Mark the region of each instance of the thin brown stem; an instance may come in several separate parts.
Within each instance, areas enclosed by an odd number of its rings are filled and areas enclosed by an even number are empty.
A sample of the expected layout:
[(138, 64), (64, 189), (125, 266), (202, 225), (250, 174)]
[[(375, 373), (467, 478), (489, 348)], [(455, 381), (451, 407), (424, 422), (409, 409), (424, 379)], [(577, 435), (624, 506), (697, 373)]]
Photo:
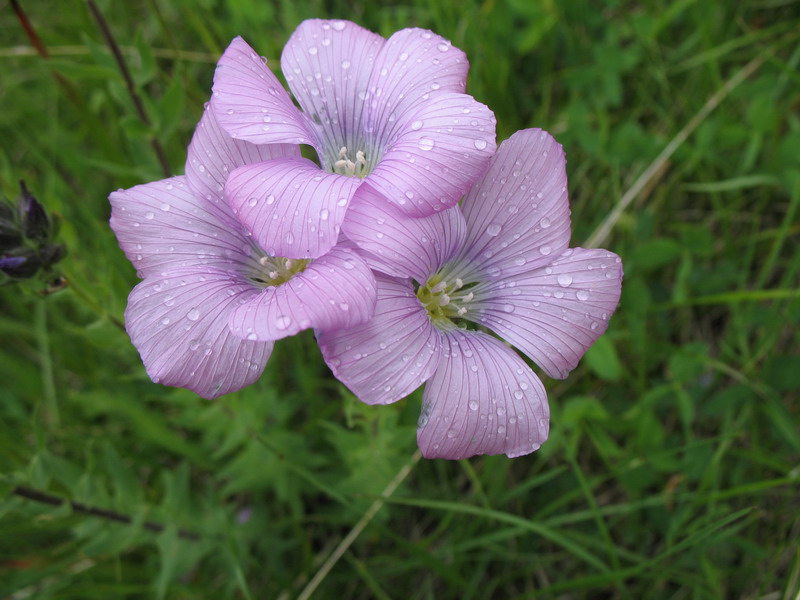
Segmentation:
[[(137, 93), (135, 84), (119, 45), (118, 45), (109, 25), (94, 0), (86, 0), (89, 9), (96, 21), (113, 55), (122, 76), (126, 84), (127, 90), (139, 118), (148, 128), (152, 125), (140, 96)], [(169, 177), (172, 173), (164, 150), (157, 138), (153, 137), (151, 143), (161, 165), (165, 177)]]
[[(11, 491), (16, 495), (40, 503), (58, 507), (66, 503), (77, 513), (93, 516), (124, 524), (133, 524), (133, 519), (126, 515), (105, 509), (89, 506), (79, 502), (68, 500), (30, 488), (23, 486), (18, 486)], [(165, 530), (165, 525), (149, 521), (145, 521), (141, 526), (146, 530), (159, 533)], [(196, 541), (202, 539), (199, 534), (181, 529), (178, 529), (178, 536), (184, 539)]]

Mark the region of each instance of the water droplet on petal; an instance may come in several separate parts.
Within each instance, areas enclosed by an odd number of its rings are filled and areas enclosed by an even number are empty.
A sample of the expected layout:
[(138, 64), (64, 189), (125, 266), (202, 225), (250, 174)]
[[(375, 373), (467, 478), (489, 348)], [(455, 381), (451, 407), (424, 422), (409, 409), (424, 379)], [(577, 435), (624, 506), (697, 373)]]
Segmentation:
[(472, 400), (470, 401), (469, 402), (469, 408), (474, 411), (477, 410), (478, 410), (479, 406), (478, 402), (476, 400)]
[(283, 315), (279, 315), (275, 320), (275, 325), (277, 329), (282, 330), (287, 329), (291, 322), (291, 317)]
[(418, 145), (421, 150), (426, 151), (433, 149), (434, 145), (434, 141), (429, 138), (420, 138)]
[(578, 300), (584, 301), (588, 300), (589, 296), (589, 292), (585, 290), (579, 290), (576, 294)]
[(417, 121), (412, 122), (411, 127), (412, 130), (418, 130), (422, 127), (424, 123), (420, 120), (415, 120)]
[(504, 312), (509, 313), (510, 313), (514, 312), (515, 308), (513, 305), (509, 304), (505, 304), (503, 307)]
[(548, 228), (551, 226), (551, 222), (548, 217), (543, 217), (540, 222), (540, 226), (544, 229)]
[(200, 316), (200, 312), (196, 309), (193, 308), (188, 312), (186, 316), (189, 320), (194, 321), (198, 320)]
[(487, 227), (486, 232), (489, 236), (495, 237), (496, 236), (500, 233), (502, 229), (501, 225), (496, 223), (492, 223)]
[(153, 219), (155, 215), (154, 214), (153, 212), (148, 212), (144, 215), (146, 219), (151, 220)]
[(567, 274), (559, 274), (557, 278), (558, 284), (563, 287), (567, 287), (572, 284), (573, 279), (571, 275)]
[(474, 141), (474, 145), (476, 149), (481, 150), (485, 149), (487, 147), (487, 143), (485, 140), (481, 139), (475, 139)]

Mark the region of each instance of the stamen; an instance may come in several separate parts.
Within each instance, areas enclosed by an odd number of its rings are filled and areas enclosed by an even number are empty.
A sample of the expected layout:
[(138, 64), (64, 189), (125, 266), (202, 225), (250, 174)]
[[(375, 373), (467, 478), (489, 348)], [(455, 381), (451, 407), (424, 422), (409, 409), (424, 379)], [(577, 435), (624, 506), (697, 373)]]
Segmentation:
[(269, 272), (269, 277), (274, 280), (277, 279), (278, 279), (279, 275), (277, 271), (273, 271)]
[(258, 261), (262, 266), (266, 266), (270, 261), (270, 258), (267, 256), (261, 256), (258, 260)]
[(457, 314), (460, 317), (464, 315), (467, 311), (467, 309), (466, 307), (462, 307), (458, 309)]
[(438, 305), (441, 306), (445, 306), (449, 304), (450, 302), (450, 298), (447, 294), (443, 294), (438, 300)]
[(462, 302), (469, 302), (473, 300), (474, 296), (473, 292), (469, 292), (467, 295), (462, 298)]
[(286, 258), (285, 261), (285, 266), (287, 270), (291, 270), (293, 264), (291, 259), (290, 258)]
[(343, 146), (343, 147), (340, 148), (338, 155), (340, 159), (344, 159), (346, 157), (347, 153), (347, 148)]
[(455, 282), (456, 288), (457, 289), (458, 289), (462, 288), (464, 284), (462, 280), (460, 278), (456, 278)]
[(446, 289), (447, 285), (446, 281), (442, 281), (437, 284), (431, 288), (431, 292), (436, 293), (442, 292)]

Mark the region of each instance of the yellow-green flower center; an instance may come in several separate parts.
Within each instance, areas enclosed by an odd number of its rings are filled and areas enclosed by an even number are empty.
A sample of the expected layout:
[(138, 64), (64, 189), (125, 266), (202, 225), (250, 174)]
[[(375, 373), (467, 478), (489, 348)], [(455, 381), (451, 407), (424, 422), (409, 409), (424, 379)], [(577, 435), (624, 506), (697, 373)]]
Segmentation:
[(333, 164), (333, 172), (337, 174), (362, 178), (366, 177), (371, 169), (369, 165), (364, 152), (360, 150), (356, 152), (353, 161), (348, 155), (348, 149), (345, 147), (341, 147), (338, 154), (338, 159)]
[(419, 286), (416, 295), (425, 308), (432, 322), (439, 327), (450, 328), (454, 326), (453, 320), (465, 318), (469, 310), (469, 304), (474, 300), (474, 294), (469, 289), (473, 284), (465, 284), (460, 278), (446, 279), (441, 271), (431, 277), (426, 283)]
[(271, 286), (278, 286), (292, 278), (295, 275), (304, 271), (312, 259), (295, 259), (279, 257), (272, 257), (264, 255), (258, 259), (259, 266), (255, 273), (250, 275), (250, 279), (257, 285), (264, 288)]

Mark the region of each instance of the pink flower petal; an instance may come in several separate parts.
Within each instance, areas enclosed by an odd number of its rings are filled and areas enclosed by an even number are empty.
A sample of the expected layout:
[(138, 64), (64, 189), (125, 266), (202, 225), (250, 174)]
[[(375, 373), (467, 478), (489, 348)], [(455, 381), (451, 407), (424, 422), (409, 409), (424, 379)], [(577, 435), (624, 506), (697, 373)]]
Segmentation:
[(356, 194), (343, 225), (343, 229), (348, 238), (369, 254), (364, 255), (372, 268), (397, 277), (413, 277), (416, 281), (424, 283), (437, 269), (461, 249), (466, 233), (465, 222), (458, 207), (429, 216), (415, 219), (408, 216), (364, 185)]
[(566, 250), (548, 266), (518, 274), (514, 278), (492, 283), (477, 293), (469, 313), (474, 321), (492, 329), (513, 345), (525, 353), (551, 377), (564, 378), (574, 369), (585, 352), (607, 328), (609, 318), (616, 308), (621, 293), (622, 267), (619, 257), (605, 250), (576, 248)]
[(433, 96), (404, 121), (406, 125), (393, 140), (374, 171), (365, 180), (369, 185), (412, 217), (426, 216), (446, 209), (456, 204), (469, 188), (484, 172), (495, 149), (495, 120), (492, 111), (469, 96), (455, 93), (441, 93)]
[(228, 267), (249, 261), (252, 245), (227, 207), (197, 198), (190, 190), (185, 177), (181, 176), (113, 192), (109, 197), (112, 207), (110, 223), (124, 252), (142, 277), (181, 267), (210, 266)]
[(419, 302), (409, 281), (377, 275), (378, 295), (374, 319), (356, 327), (318, 333), (318, 341), (326, 362), (336, 376), (362, 401), (369, 404), (386, 404), (400, 400), (412, 392), (431, 376), (438, 362), (440, 333), (431, 324), (426, 311)]
[(315, 129), (305, 116), (295, 107), (286, 91), (266, 63), (241, 37), (237, 37), (231, 43), (218, 62), (214, 77), (212, 108), (222, 128), (234, 138), (257, 144), (267, 144), (278, 143), (319, 145)]
[(230, 320), (232, 331), (243, 338), (254, 340), (276, 340), (293, 335), (304, 329), (315, 328), (321, 331), (331, 329), (352, 327), (366, 321), (373, 316), (376, 298), (376, 286), (374, 277), (366, 264), (354, 251), (337, 245), (327, 254), (315, 260), (299, 273), (283, 284), (267, 288), (234, 311)]
[(408, 118), (425, 102), (438, 94), (447, 92), (464, 93), (469, 63), (464, 53), (451, 45), (449, 41), (430, 31), (416, 28), (397, 31), (384, 43), (374, 63), (368, 85), (363, 86), (369, 96), (369, 102), (366, 107), (366, 127), (375, 146), (385, 146), (387, 140), (393, 140), (398, 133), (410, 125)]
[(549, 410), (545, 391), (540, 381), (520, 357), (501, 342), (484, 333), (453, 329), (442, 336), (442, 357), (435, 373), (426, 385), (417, 436), (420, 449), (426, 458), (461, 459), (483, 454), (505, 454), (512, 458), (536, 451), (547, 438), (549, 426)]
[(332, 21), (313, 19), (302, 22), (292, 35), (284, 48), (281, 59), (282, 69), (291, 90), (304, 112), (320, 125), (323, 149), (327, 151), (326, 159), (331, 165), (337, 161), (340, 147), (347, 147), (354, 161), (356, 152), (364, 149), (359, 146), (367, 87), (374, 60), (385, 41), (382, 37), (347, 21)]
[(228, 327), (228, 316), (235, 306), (256, 292), (241, 278), (217, 269), (199, 269), (176, 270), (165, 276), (148, 277), (137, 285), (131, 293), (125, 314), (126, 328), (143, 361), (148, 374), (154, 382), (189, 389), (206, 398), (212, 398), (235, 391), (255, 382), (261, 374), (272, 350), (273, 343), (245, 341), (231, 334)]
[(239, 219), (263, 249), (271, 255), (295, 258), (319, 257), (329, 251), (336, 243), (349, 201), (361, 181), (357, 178), (325, 173), (307, 159), (278, 159), (240, 167), (231, 174), (225, 187), (226, 199)]
[(501, 144), (487, 172), (480, 182), (473, 187), (465, 198), (462, 207), (468, 226), (468, 235), (465, 244), (467, 261), (483, 273), (493, 278), (508, 277), (548, 264), (552, 258), (568, 247), (570, 235), (570, 213), (566, 190), (567, 182), (564, 153), (560, 145), (546, 132), (535, 128), (518, 132)]
[[(187, 184), (198, 198), (224, 206), (224, 197), (223, 190), (226, 179), (233, 170), (244, 165), (261, 162), (276, 158), (296, 158), (300, 156), (299, 146), (286, 144), (277, 144), (257, 145), (241, 140), (235, 140), (221, 128), (214, 114), (211, 104), (207, 104), (202, 117), (195, 131), (189, 146), (185, 169)], [(225, 206), (224, 211), (230, 213), (229, 207)]]

